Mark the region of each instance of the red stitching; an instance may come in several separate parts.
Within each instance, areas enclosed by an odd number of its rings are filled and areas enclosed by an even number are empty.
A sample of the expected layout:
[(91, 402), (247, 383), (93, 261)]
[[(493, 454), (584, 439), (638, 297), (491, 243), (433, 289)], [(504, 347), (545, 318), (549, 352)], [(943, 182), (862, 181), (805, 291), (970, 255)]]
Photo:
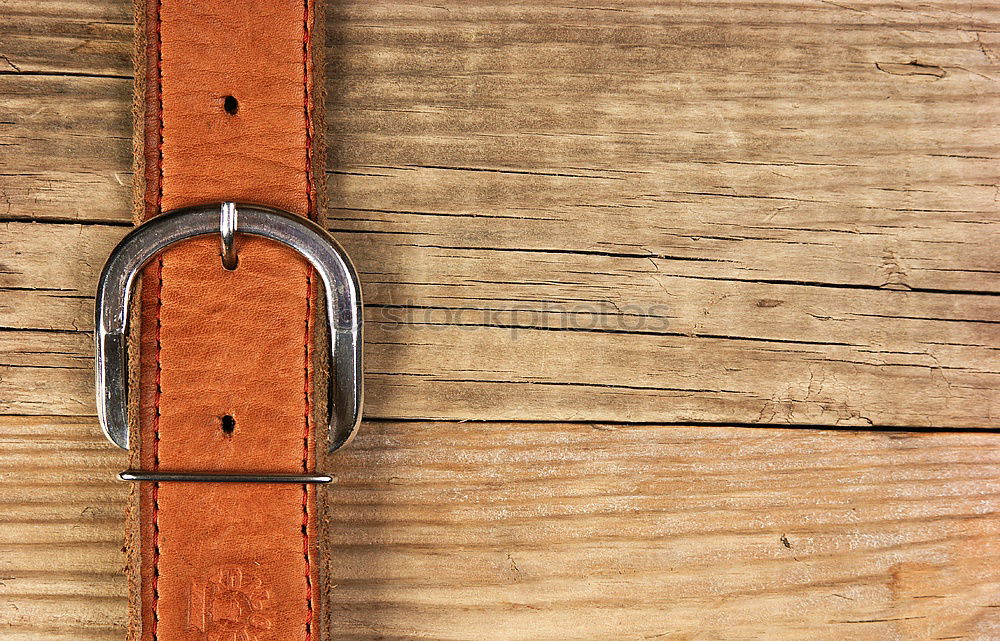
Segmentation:
[[(303, 458), (302, 462), (303, 472), (308, 472), (308, 467), (310, 429), (310, 420), (312, 412), (310, 388), (310, 343), (311, 333), (310, 329), (312, 285), (312, 266), (307, 270), (307, 282), (306, 315), (304, 353), (304, 369), (305, 425), (303, 439)], [(305, 641), (311, 641), (312, 637), (313, 601), (313, 595), (308, 527), (309, 523), (309, 492), (308, 485), (303, 484), (302, 510), (303, 514), (301, 528), (303, 536), (303, 551), (305, 562), (306, 596), (307, 612), (305, 626)]]
[[(162, 0), (157, 0), (156, 13), (156, 25), (157, 85), (159, 137), (158, 146), (158, 165), (159, 175), (155, 214), (161, 213), (162, 207), (164, 175), (163, 158), (164, 128), (163, 110), (162, 57)], [(163, 259), (162, 254), (158, 261), (158, 278), (156, 324), (156, 381), (154, 435), (154, 468), (159, 469), (159, 454), (161, 403), (161, 325), (162, 296), (163, 282)], [(152, 635), (153, 641), (158, 640), (159, 604), (159, 592), (158, 588), (160, 551), (159, 542), (159, 493), (160, 483), (154, 483), (152, 494), (153, 510), (154, 547), (152, 588), (153, 592), (153, 610)]]
[[(303, 29), (303, 68), (304, 110), (306, 145), (306, 172), (307, 218), (314, 218), (312, 162), (312, 123), (310, 109), (310, 87), (309, 78), (310, 68), (309, 59), (311, 42), (310, 23), (310, 0), (304, 0)], [(304, 365), (305, 423), (303, 443), (303, 472), (308, 471), (311, 408), (310, 372), (311, 314), (312, 280), (312, 266), (307, 270), (306, 315), (304, 353)], [(312, 641), (313, 601), (313, 593), (309, 538), (309, 490), (307, 485), (303, 484), (302, 508), (303, 512), (302, 528), (303, 540), (303, 553), (305, 562), (306, 600), (307, 609), (305, 625), (305, 641)]]
[(157, 59), (158, 107), (158, 125), (159, 129), (158, 160), (159, 180), (155, 214), (162, 213), (162, 204), (164, 189), (164, 168), (163, 157), (164, 135), (162, 65), (163, 61), (162, 54), (162, 37), (161, 33), (162, 21), (162, 0), (157, 0), (156, 46)]
[(311, 33), (310, 28), (310, 0), (304, 0), (303, 41), (304, 96), (304, 108), (306, 143), (306, 152), (307, 218), (314, 218), (313, 190), (312, 149), (313, 126), (310, 107), (310, 84), (309, 80), (310, 66)]
[[(162, 254), (158, 261), (158, 282), (155, 339), (156, 343), (155, 407), (153, 451), (154, 468), (159, 469), (160, 462), (159, 453), (159, 447), (160, 435), (159, 431), (161, 414), (160, 405), (160, 399), (162, 394), (161, 379), (161, 322), (163, 271), (163, 261)], [(158, 626), (159, 616), (158, 607), (159, 593), (158, 589), (160, 548), (159, 543), (159, 491), (160, 485), (158, 481), (153, 486), (152, 494), (153, 508), (153, 575), (152, 579), (153, 601), (153, 612), (152, 635), (154, 641), (158, 638)]]

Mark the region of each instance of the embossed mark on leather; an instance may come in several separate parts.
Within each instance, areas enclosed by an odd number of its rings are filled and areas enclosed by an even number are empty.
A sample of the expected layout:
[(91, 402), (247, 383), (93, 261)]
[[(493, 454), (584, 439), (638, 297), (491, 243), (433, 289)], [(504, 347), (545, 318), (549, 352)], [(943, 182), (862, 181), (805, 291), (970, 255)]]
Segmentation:
[(193, 580), (190, 586), (188, 616), (188, 630), (200, 633), (198, 638), (208, 641), (258, 641), (258, 634), (271, 629), (272, 623), (266, 612), (266, 605), (272, 594), (265, 588), (260, 576), (239, 565), (228, 565), (212, 568), (204, 578)]

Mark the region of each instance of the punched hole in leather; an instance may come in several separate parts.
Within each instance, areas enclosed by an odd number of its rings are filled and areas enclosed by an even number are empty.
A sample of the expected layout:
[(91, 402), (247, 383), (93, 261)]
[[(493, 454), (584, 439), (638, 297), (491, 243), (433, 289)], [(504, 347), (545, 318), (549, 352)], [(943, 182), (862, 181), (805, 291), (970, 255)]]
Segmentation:
[(236, 427), (236, 422), (234, 417), (229, 414), (222, 416), (220, 420), (221, 424), (221, 428), (224, 434), (229, 435), (233, 435), (235, 431)]

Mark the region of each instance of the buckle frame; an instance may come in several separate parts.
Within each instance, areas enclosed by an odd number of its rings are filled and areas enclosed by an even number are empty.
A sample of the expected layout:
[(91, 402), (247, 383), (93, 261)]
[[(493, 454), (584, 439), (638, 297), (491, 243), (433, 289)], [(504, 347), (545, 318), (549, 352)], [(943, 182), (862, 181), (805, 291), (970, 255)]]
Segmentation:
[(338, 450), (353, 439), (360, 424), (363, 406), (362, 342), (363, 338), (362, 300), (359, 278), (346, 252), (326, 230), (310, 220), (275, 208), (229, 202), (174, 210), (155, 217), (132, 230), (113, 250), (101, 272), (96, 299), (95, 366), (97, 413), (102, 430), (109, 441), (123, 449), (129, 449), (127, 336), (130, 304), (136, 275), (153, 257), (177, 242), (199, 236), (218, 234), (227, 227), (226, 214), (230, 214), (231, 233), (237, 231), (236, 210), (239, 233), (264, 237), (288, 246), (307, 259), (316, 270), (324, 284), (331, 367), (328, 424), (329, 439), (328, 454)]

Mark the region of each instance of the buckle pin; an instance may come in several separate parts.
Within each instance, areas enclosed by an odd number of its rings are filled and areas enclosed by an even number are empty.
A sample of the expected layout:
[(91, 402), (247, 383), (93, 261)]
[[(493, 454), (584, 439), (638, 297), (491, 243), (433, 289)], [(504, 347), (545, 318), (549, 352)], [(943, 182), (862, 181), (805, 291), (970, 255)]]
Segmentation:
[(235, 234), (237, 230), (238, 222), (238, 211), (234, 202), (222, 202), (220, 210), (220, 241), (223, 267), (231, 271), (236, 269), (238, 265), (238, 258), (235, 247)]

